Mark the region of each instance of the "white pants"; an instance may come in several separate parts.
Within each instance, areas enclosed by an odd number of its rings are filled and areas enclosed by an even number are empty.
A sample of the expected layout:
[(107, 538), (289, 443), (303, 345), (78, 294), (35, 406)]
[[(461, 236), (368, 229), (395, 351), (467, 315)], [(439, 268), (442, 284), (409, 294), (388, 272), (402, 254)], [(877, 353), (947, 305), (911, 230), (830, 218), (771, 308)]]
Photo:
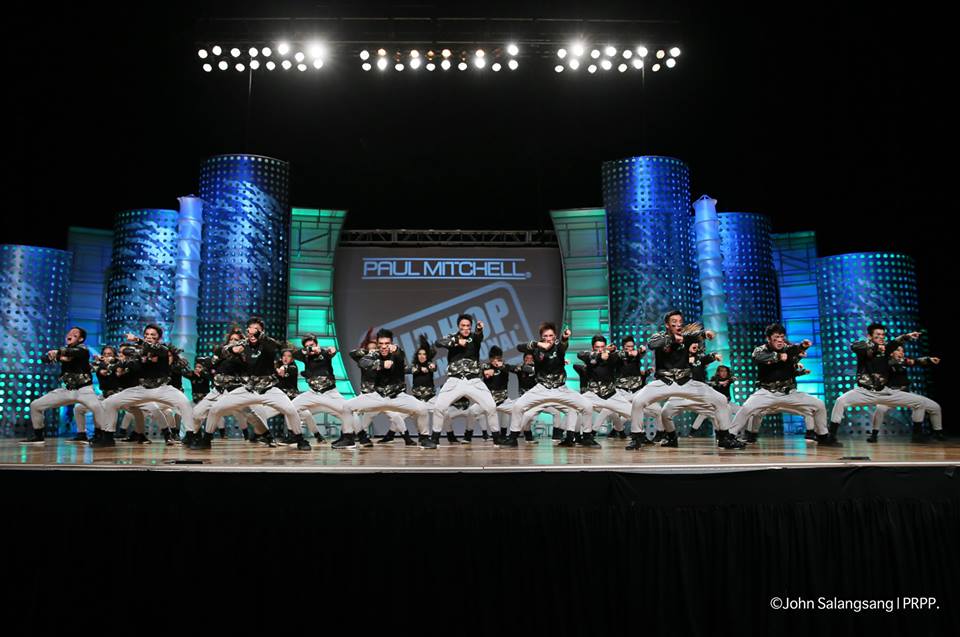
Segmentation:
[[(919, 423), (923, 421), (925, 414), (929, 414), (932, 428), (937, 431), (942, 430), (941, 413), (941, 408), (939, 404), (929, 398), (919, 395), (915, 395), (920, 401), (921, 407), (911, 408), (911, 420), (915, 423)], [(879, 430), (890, 407), (881, 403), (877, 407), (872, 416), (872, 430)]]
[[(587, 417), (592, 414), (593, 404), (582, 395), (573, 391), (565, 385), (553, 389), (549, 389), (539, 383), (515, 400), (511, 410), (511, 421), (510, 428), (511, 432), (520, 432), (522, 428), (522, 420), (525, 413), (531, 411), (537, 411), (539, 407), (549, 404), (566, 407), (571, 410), (565, 427), (569, 432), (571, 425), (569, 418), (576, 417), (582, 424), (582, 430), (586, 433), (592, 432), (592, 417)], [(574, 428), (577, 423), (573, 423)]]
[(163, 385), (150, 389), (140, 386), (129, 388), (111, 396), (103, 401), (104, 417), (106, 422), (105, 431), (114, 431), (116, 427), (117, 412), (121, 409), (140, 406), (149, 403), (157, 403), (171, 408), (180, 414), (182, 422), (192, 422), (193, 416), (193, 407), (184, 393), (169, 385)]
[[(402, 434), (407, 431), (406, 423), (403, 414), (393, 411), (382, 412), (388, 418), (389, 424), (389, 430)], [(357, 431), (366, 431), (376, 415), (376, 413), (361, 413), (357, 427)]]
[(643, 413), (652, 404), (675, 398), (682, 398), (698, 405), (713, 416), (718, 430), (725, 430), (730, 428), (730, 409), (726, 397), (700, 381), (690, 380), (683, 384), (674, 383), (668, 384), (661, 380), (655, 380), (634, 393), (631, 418), (631, 433), (643, 433)]
[(571, 431), (575, 431), (579, 419), (576, 411), (562, 405), (548, 403), (539, 405), (536, 409), (528, 410), (523, 414), (521, 426), (521, 431), (527, 431), (531, 429), (532, 422), (542, 413), (546, 413), (552, 416), (553, 422), (552, 427), (565, 431), (569, 427)]
[(293, 406), (308, 425), (308, 429), (312, 432), (317, 432), (317, 427), (311, 412), (320, 411), (335, 416), (341, 420), (341, 429), (343, 433), (355, 433), (356, 421), (354, 414), (347, 406), (347, 402), (337, 389), (331, 389), (321, 393), (310, 390), (299, 394), (293, 401)]
[(823, 401), (802, 392), (793, 391), (787, 394), (775, 393), (765, 389), (759, 389), (745, 401), (738, 411), (730, 428), (732, 433), (739, 434), (754, 416), (770, 413), (784, 412), (798, 414), (804, 416), (813, 416), (815, 433), (822, 435), (828, 433), (826, 418), (826, 409)]
[[(698, 414), (696, 419), (692, 426), (693, 429), (699, 429), (703, 421), (713, 417), (713, 409), (704, 407), (701, 403), (682, 398), (678, 398), (674, 397), (667, 400), (662, 409), (662, 431), (675, 432), (675, 426), (672, 419), (679, 413), (686, 411), (692, 411)], [(732, 415), (738, 412), (739, 406), (734, 403), (728, 403), (729, 409), (729, 413)]]
[(386, 412), (396, 412), (416, 418), (419, 435), (429, 435), (430, 431), (428, 404), (403, 391), (394, 398), (387, 398), (376, 392), (360, 394), (360, 395), (346, 402), (346, 407), (352, 411), (360, 411), (372, 414)]
[(158, 403), (147, 403), (138, 407), (130, 407), (126, 408), (125, 413), (120, 425), (122, 429), (129, 431), (132, 423), (137, 433), (145, 433), (146, 429), (146, 418), (150, 418), (157, 428), (161, 430), (170, 428), (170, 419)]
[[(30, 413), (33, 429), (44, 429), (43, 415), (44, 411), (78, 403), (83, 405), (93, 413), (95, 421), (103, 428), (106, 422), (106, 415), (100, 399), (93, 389), (92, 384), (75, 390), (70, 390), (63, 388), (55, 389), (30, 403)], [(114, 424), (117, 418), (114, 414)]]
[[(925, 401), (929, 400), (917, 394), (886, 388), (880, 391), (873, 391), (859, 387), (855, 387), (838, 397), (831, 412), (831, 422), (838, 423), (842, 420), (845, 409), (849, 407), (883, 405), (889, 407), (903, 406), (914, 410), (914, 420), (917, 421), (916, 414), (919, 413), (922, 421)], [(936, 410), (939, 417), (939, 405)]]
[[(271, 414), (261, 405), (252, 405), (245, 409), (239, 409), (228, 412), (224, 412), (214, 424), (216, 429), (221, 429), (225, 427), (224, 418), (228, 416), (234, 417), (241, 429), (245, 429), (249, 426), (253, 426), (260, 432), (266, 432), (266, 423)], [(203, 399), (194, 406), (193, 415), (193, 433), (199, 432), (204, 419), (207, 418), (214, 404), (221, 395), (215, 388), (209, 392)]]
[(497, 420), (496, 404), (492, 395), (482, 379), (465, 379), (453, 377), (449, 377), (444, 384), (435, 399), (433, 410), (433, 431), (441, 432), (443, 428), (443, 422), (447, 411), (453, 403), (462, 398), (466, 398), (470, 401), (480, 406), (487, 418), (488, 422)]
[(288, 396), (277, 387), (273, 387), (261, 394), (249, 391), (244, 387), (240, 387), (217, 398), (208, 412), (205, 432), (213, 434), (217, 429), (217, 423), (222, 416), (248, 407), (254, 410), (258, 407), (266, 407), (273, 408), (283, 416), (288, 431), (295, 435), (303, 433), (299, 416)]
[[(498, 433), (502, 427), (509, 425), (509, 418), (515, 401), (512, 399), (506, 399), (496, 406), (497, 418), (492, 424), (485, 416), (485, 414), (478, 404), (471, 405), (468, 411), (473, 420), (473, 425), (468, 419), (468, 427), (475, 430), (475, 423), (478, 421), (482, 423), (482, 427), (491, 433)], [(537, 416), (533, 412), (528, 420), (526, 413), (524, 416), (524, 432), (530, 428), (530, 421)], [(551, 407), (544, 410), (556, 414), (555, 418), (559, 417), (557, 410)]]

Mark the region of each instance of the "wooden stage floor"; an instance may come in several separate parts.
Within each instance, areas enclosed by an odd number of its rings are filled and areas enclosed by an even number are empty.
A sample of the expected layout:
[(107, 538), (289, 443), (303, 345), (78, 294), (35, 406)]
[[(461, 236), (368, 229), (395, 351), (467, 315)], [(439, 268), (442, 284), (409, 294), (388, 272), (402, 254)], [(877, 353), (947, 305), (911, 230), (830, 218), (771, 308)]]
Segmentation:
[(148, 445), (121, 443), (110, 449), (92, 449), (88, 445), (68, 442), (66, 438), (48, 438), (45, 445), (25, 445), (13, 440), (0, 440), (0, 469), (37, 469), (284, 472), (331, 473), (583, 471), (608, 471), (654, 473), (705, 473), (777, 468), (814, 468), (856, 466), (960, 466), (960, 440), (911, 444), (908, 439), (882, 439), (876, 445), (848, 438), (842, 448), (822, 448), (797, 436), (764, 439), (742, 451), (719, 450), (712, 438), (680, 438), (680, 448), (674, 449), (649, 446), (634, 452), (623, 449), (627, 441), (599, 439), (602, 449), (560, 448), (548, 439), (540, 439), (538, 444), (520, 442), (519, 449), (499, 449), (488, 441), (476, 440), (470, 445), (451, 445), (444, 439), (436, 451), (403, 446), (402, 441), (354, 450), (332, 450), (328, 442), (305, 452), (289, 447), (270, 448), (238, 439), (215, 440), (212, 451), (192, 451), (180, 446), (167, 446), (157, 440)]

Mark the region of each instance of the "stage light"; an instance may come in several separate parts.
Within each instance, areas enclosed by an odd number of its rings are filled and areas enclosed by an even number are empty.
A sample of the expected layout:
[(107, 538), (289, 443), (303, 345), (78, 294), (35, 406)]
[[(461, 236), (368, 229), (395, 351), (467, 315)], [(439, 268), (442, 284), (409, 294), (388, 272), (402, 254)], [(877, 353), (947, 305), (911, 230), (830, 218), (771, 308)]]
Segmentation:
[(230, 53), (232, 57), (236, 58), (240, 56), (241, 52), (239, 48), (235, 47), (231, 49)]
[(314, 42), (309, 45), (308, 51), (311, 58), (321, 58), (324, 54), (324, 49), (323, 45), (318, 42)]
[(420, 55), (419, 51), (415, 49), (413, 50), (411, 50), (410, 55), (411, 58), (418, 58)]
[(380, 57), (386, 56), (387, 53), (385, 49), (384, 48), (380, 48), (377, 52), (378, 56), (382, 56)]
[(368, 60), (370, 56), (370, 55), (369, 51), (363, 49), (360, 53), (360, 59), (364, 61)]
[(638, 70), (643, 68), (643, 60), (642, 60), (638, 58), (634, 58), (632, 62), (633, 67)]
[(512, 70), (516, 70), (518, 68), (518, 64), (517, 60), (515, 60), (511, 59), (508, 63), (508, 67)]
[(198, 56), (202, 59), (206, 59), (208, 56), (208, 52), (204, 49), (200, 49), (198, 52)]
[(673, 58), (668, 58), (665, 63), (668, 68), (674, 68), (676, 65), (676, 60)]
[(451, 52), (448, 48), (444, 48), (441, 53), (442, 57), (444, 58), (448, 58), (451, 56)]
[(558, 65), (560, 64), (556, 65), (554, 69), (556, 73), (561, 73), (564, 69), (563, 65)]
[(271, 60), (265, 64), (267, 70), (270, 71), (274, 70), (276, 67), (276, 63)]
[(501, 65), (499, 62), (495, 62), (491, 67), (492, 71), (497, 72), (501, 71)]
[(314, 68), (319, 70), (323, 65), (323, 60), (319, 58), (313, 60), (313, 64)]
[(477, 57), (475, 58), (474, 59), (474, 64), (478, 69), (482, 69), (484, 68), (486, 63), (483, 57)]
[(303, 63), (299, 63), (297, 67), (299, 71), (304, 72), (307, 70), (307, 65)]
[(238, 72), (242, 72), (245, 70), (245, 66), (241, 63), (237, 63), (235, 66), (235, 67)]
[(305, 57), (304, 53), (300, 51), (299, 51), (295, 54), (294, 58), (298, 63), (303, 62), (303, 61)]
[(647, 48), (643, 46), (639, 46), (637, 49), (637, 54), (641, 57), (647, 57), (645, 56), (649, 53), (648, 52)]
[(516, 44), (510, 43), (507, 47), (507, 52), (510, 56), (514, 56), (518, 55), (519, 51), (518, 47)]
[(263, 47), (261, 50), (261, 54), (265, 57), (270, 57), (272, 54), (272, 50), (268, 47)]
[(578, 57), (583, 56), (584, 50), (584, 45), (580, 42), (576, 42), (571, 48), (572, 54)]
[(664, 50), (661, 49), (656, 52), (656, 57), (659, 59), (663, 59), (666, 55)]
[(463, 71), (467, 70), (468, 66), (466, 62), (465, 61), (461, 61), (458, 65), (458, 70)]
[(248, 55), (252, 58), (254, 58), (258, 56), (259, 52), (257, 48), (255, 47), (251, 47), (248, 51)]
[(600, 51), (597, 49), (593, 49), (590, 54), (593, 59), (596, 59), (600, 57)]
[(249, 65), (252, 70), (256, 70), (259, 69), (260, 64), (258, 60), (251, 60), (251, 61)]
[(292, 62), (289, 60), (284, 60), (281, 65), (284, 70), (289, 70), (292, 66)]
[(605, 70), (610, 70), (612, 67), (612, 62), (607, 59), (603, 59), (600, 64), (604, 71)]
[(580, 63), (578, 59), (574, 58), (573, 58), (569, 60), (568, 65), (571, 70), (577, 70), (579, 67)]
[(475, 54), (477, 58), (478, 57), (480, 58), (484, 57), (485, 53), (483, 49), (478, 49)]
[(404, 66), (402, 63), (398, 62), (395, 65), (395, 70), (399, 72), (403, 71), (404, 70)]
[(418, 58), (413, 58), (410, 62), (410, 68), (415, 70), (419, 68), (421, 64), (421, 60)]
[(361, 68), (365, 71), (370, 71), (372, 67), (370, 63), (366, 62), (364, 63), (363, 63)]
[(384, 57), (380, 57), (377, 62), (377, 66), (379, 70), (385, 70), (387, 67), (388, 63), (386, 58)]
[(622, 56), (626, 59), (630, 59), (632, 57), (633, 53), (630, 49), (626, 49), (622, 52)]
[(605, 54), (609, 57), (612, 57), (616, 55), (616, 48), (612, 46), (608, 46), (605, 50)]
[(427, 71), (431, 71), (431, 72), (435, 70), (436, 66), (433, 62), (429, 62), (425, 67)]
[(290, 48), (288, 43), (284, 42), (280, 42), (277, 47), (277, 49), (280, 55), (284, 56), (288, 53)]
[(221, 60), (218, 65), (218, 69), (226, 71), (229, 67), (229, 64), (224, 60)]
[(674, 47), (670, 49), (670, 55), (673, 57), (677, 57), (681, 54), (681, 50), (678, 47)]
[(597, 66), (594, 64), (592, 64), (588, 66), (587, 70), (590, 74), (594, 74), (597, 70)]
[(441, 63), (441, 67), (443, 70), (447, 70), (451, 67), (451, 63), (449, 59), (444, 59)]
[(655, 63), (652, 68), (653, 73), (654, 72), (658, 72), (660, 69), (661, 68), (659, 63)]
[(623, 72), (627, 71), (628, 67), (628, 65), (624, 63), (621, 63), (618, 67), (618, 71), (622, 73)]
[(209, 63), (204, 63), (202, 69), (206, 72), (211, 72), (213, 68)]
[(222, 51), (221, 47), (218, 45), (214, 45), (211, 50), (213, 54), (213, 55), (217, 56), (221, 55)]
[(566, 57), (567, 53), (566, 49), (562, 48), (559, 48), (557, 52), (558, 57), (562, 59)]

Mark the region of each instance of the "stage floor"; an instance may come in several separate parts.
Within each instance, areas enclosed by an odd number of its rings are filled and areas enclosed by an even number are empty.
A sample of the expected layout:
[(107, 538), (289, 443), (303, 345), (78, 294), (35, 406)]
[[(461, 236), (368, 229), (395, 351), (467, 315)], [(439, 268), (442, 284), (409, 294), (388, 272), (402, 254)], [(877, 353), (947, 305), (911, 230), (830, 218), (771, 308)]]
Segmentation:
[(535, 444), (520, 442), (519, 449), (499, 449), (490, 442), (475, 439), (471, 445), (451, 445), (444, 439), (437, 451), (404, 446), (402, 441), (354, 450), (333, 450), (327, 442), (306, 452), (287, 447), (271, 448), (237, 439), (214, 441), (212, 451), (194, 451), (156, 441), (149, 445), (122, 443), (111, 449), (92, 449), (88, 445), (68, 442), (67, 438), (48, 439), (45, 445), (25, 445), (13, 440), (0, 440), (0, 469), (39, 469), (266, 472), (345, 473), (437, 472), (606, 471), (650, 473), (702, 473), (784, 468), (814, 468), (864, 466), (960, 466), (960, 441), (911, 443), (906, 439), (887, 439), (871, 445), (862, 440), (847, 440), (842, 448), (821, 447), (798, 436), (764, 439), (742, 451), (719, 450), (712, 438), (680, 438), (680, 448), (674, 449), (648, 446), (638, 452), (624, 450), (627, 441), (599, 439), (602, 449), (560, 448), (545, 438)]

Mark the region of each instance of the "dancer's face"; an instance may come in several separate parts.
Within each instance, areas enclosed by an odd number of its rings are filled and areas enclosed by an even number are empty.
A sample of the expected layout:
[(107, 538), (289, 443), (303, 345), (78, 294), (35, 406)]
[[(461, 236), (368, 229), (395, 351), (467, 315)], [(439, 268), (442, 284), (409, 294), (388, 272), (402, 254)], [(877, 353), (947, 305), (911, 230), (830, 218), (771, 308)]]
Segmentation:
[(463, 319), (458, 322), (458, 331), (459, 335), (465, 338), (469, 336), (471, 332), (472, 326), (472, 322), (467, 319)]
[(72, 346), (77, 344), (82, 341), (81, 335), (78, 329), (72, 328), (66, 333), (65, 341), (68, 346)]
[(392, 343), (392, 339), (385, 337), (381, 337), (377, 339), (377, 345), (379, 352), (382, 356), (387, 356), (390, 352), (390, 346)]
[(898, 347), (891, 353), (891, 357), (897, 362), (901, 362), (905, 359), (905, 354), (903, 348)]
[(418, 361), (422, 364), (425, 364), (427, 361), (427, 352), (423, 350), (419, 350), (417, 353), (417, 357)]
[(666, 323), (667, 330), (674, 335), (680, 335), (682, 331), (683, 323), (683, 316), (676, 314), (671, 316), (670, 316)]
[(553, 329), (545, 329), (540, 336), (542, 341), (550, 345), (554, 343), (556, 339), (556, 335)]
[(872, 342), (876, 344), (881, 345), (885, 344), (885, 330), (881, 328), (877, 328), (870, 333), (869, 338)]
[(292, 353), (287, 351), (282, 354), (281, 360), (284, 365), (290, 365), (293, 361), (293, 357)]
[(156, 343), (160, 340), (160, 336), (156, 329), (152, 328), (147, 328), (144, 332), (144, 340), (149, 343)]
[(633, 341), (628, 341), (623, 345), (625, 352), (630, 352), (634, 351), (635, 347), (635, 345)]
[(775, 333), (768, 337), (768, 343), (772, 349), (778, 350), (782, 350), (785, 346), (786, 342), (786, 338), (785, 334)]
[(606, 347), (606, 343), (605, 343), (601, 341), (595, 341), (593, 344), (593, 351), (596, 352), (602, 352)]

